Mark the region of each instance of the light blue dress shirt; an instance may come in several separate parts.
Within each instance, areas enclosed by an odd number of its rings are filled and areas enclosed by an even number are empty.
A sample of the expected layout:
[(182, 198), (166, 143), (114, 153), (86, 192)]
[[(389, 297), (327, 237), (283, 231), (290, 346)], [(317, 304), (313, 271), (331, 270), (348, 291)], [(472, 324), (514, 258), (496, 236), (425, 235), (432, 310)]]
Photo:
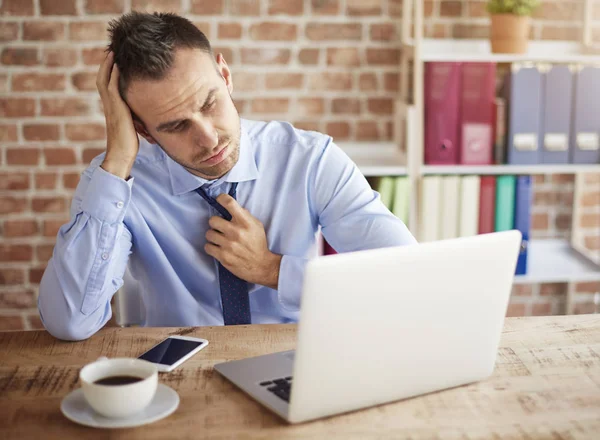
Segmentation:
[(296, 322), (299, 316), (304, 268), (308, 260), (315, 256), (316, 234), (320, 225), (324, 237), (338, 252), (343, 252), (416, 243), (415, 239), (403, 223), (384, 206), (357, 167), (328, 135), (296, 129), (288, 123), (241, 120), (240, 160), (227, 174), (217, 180), (209, 181), (193, 175), (168, 157), (159, 146), (141, 140), (137, 158), (127, 181), (107, 172), (100, 167), (104, 155), (95, 158), (82, 175), (71, 206), (71, 221), (60, 228), (53, 254), (41, 281), (38, 306), (43, 324), (50, 333), (61, 339), (78, 340), (89, 337), (101, 328), (111, 317), (110, 299), (122, 285), (125, 271), (135, 279), (145, 308), (144, 326), (195, 326), (224, 325), (216, 260), (204, 252), (209, 218), (218, 213), (194, 191), (202, 184), (212, 198), (228, 191), (232, 182), (238, 182), (237, 201), (264, 225), (270, 251), (282, 255), (278, 289), (249, 284), (252, 323), (275, 323)]

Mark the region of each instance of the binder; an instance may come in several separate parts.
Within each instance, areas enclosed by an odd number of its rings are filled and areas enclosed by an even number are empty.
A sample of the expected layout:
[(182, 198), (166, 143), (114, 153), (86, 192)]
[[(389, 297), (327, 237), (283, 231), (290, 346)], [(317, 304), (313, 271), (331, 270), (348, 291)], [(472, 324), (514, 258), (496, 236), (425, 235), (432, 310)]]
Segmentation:
[(393, 214), (397, 217), (406, 225), (408, 222), (410, 199), (410, 183), (408, 177), (396, 177), (395, 182), (395, 187), (393, 205)]
[(600, 67), (590, 66), (581, 67), (580, 65), (576, 78), (573, 129), (573, 133), (571, 137), (571, 163), (594, 164), (600, 163), (600, 144), (599, 140), (600, 128)]
[(458, 237), (459, 227), (459, 209), (460, 187), (460, 177), (455, 175), (441, 177), (441, 188), (440, 207), (436, 212), (439, 218), (440, 226), (439, 235), (439, 239), (449, 239)]
[(537, 164), (540, 160), (541, 106), (542, 92), (542, 75), (536, 66), (528, 67), (513, 63), (508, 79), (506, 90), (508, 97), (508, 126), (507, 151), (509, 164)]
[(496, 63), (472, 62), (474, 63), (462, 63), (461, 70), (460, 115), (460, 151), (459, 156), (461, 165), (485, 165), (493, 163), (494, 130)]
[(473, 236), (478, 234), (480, 195), (480, 176), (464, 176), (461, 178), (460, 191), (460, 200), (459, 204), (460, 208), (459, 219), (459, 236), (464, 237)]
[(479, 216), (478, 229), (479, 234), (491, 233), (495, 231), (496, 182), (496, 178), (493, 176), (482, 176), (480, 180)]
[(425, 130), (424, 137), (425, 145), (424, 152), (426, 164), (435, 164), (439, 165), (450, 164), (458, 164), (459, 155), (458, 146), (458, 118), (460, 83), (460, 63), (430, 62), (425, 65), (424, 91), (425, 111), (424, 120)]
[(439, 212), (441, 188), (441, 176), (425, 176), (421, 182), (420, 193), (419, 216), (418, 241), (423, 242), (434, 241), (439, 239), (440, 212)]
[(542, 132), (541, 145), (542, 149), (541, 162), (546, 163), (569, 163), (569, 141), (571, 130), (571, 114), (573, 95), (573, 82), (572, 67), (564, 65), (550, 66), (544, 76), (544, 82)]
[(323, 243), (324, 255), (332, 255), (337, 254), (337, 251), (325, 240), (323, 240)]
[(515, 191), (516, 181), (515, 176), (509, 175), (505, 175), (496, 177), (496, 194), (495, 217), (495, 231), (504, 231), (514, 229)]
[(532, 198), (532, 181), (531, 176), (519, 176), (516, 181), (515, 223), (514, 228), (519, 230), (522, 234), (522, 241), (515, 274), (522, 275), (527, 273), (527, 264), (528, 248), (530, 232), (530, 214)]
[(494, 164), (505, 164), (507, 159), (506, 148), (506, 133), (507, 111), (507, 106), (506, 99), (500, 97), (495, 99), (495, 113), (494, 142)]
[(393, 177), (385, 176), (380, 179), (378, 187), (378, 191), (380, 195), (382, 202), (391, 212), (393, 208), (394, 190), (395, 183)]

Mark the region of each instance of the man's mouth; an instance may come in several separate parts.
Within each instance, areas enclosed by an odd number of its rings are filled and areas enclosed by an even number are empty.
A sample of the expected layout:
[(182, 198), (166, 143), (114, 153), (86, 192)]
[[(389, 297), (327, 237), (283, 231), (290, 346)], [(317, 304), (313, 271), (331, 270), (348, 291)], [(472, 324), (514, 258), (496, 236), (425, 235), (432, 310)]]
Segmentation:
[(229, 143), (227, 143), (217, 154), (203, 161), (202, 160), (202, 164), (209, 165), (215, 165), (221, 162), (225, 157), (228, 151)]

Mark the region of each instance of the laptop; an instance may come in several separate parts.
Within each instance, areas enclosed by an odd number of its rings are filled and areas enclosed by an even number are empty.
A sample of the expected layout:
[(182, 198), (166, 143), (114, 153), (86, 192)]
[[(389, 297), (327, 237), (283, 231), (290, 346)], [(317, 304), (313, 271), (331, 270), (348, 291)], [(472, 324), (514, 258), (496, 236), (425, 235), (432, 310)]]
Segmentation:
[(297, 337), (296, 350), (215, 364), (216, 370), (246, 393), (290, 423), (297, 423), (360, 409), (471, 383), (488, 378), (493, 372), (521, 244), (521, 232), (513, 230), (406, 246), (354, 252), (320, 257), (309, 261), (306, 267)]

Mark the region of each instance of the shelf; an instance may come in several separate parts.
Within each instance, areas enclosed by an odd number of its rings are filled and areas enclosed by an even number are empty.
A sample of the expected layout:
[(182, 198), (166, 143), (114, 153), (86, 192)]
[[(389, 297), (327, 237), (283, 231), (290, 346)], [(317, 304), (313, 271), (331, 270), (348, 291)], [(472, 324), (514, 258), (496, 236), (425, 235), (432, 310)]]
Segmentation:
[(550, 239), (548, 240), (533, 240), (529, 243), (528, 266), (528, 273), (525, 275), (516, 275), (514, 281), (515, 284), (545, 283), (558, 283), (575, 282), (600, 281), (600, 266), (590, 260), (574, 249), (567, 241), (558, 239)]
[(404, 157), (395, 143), (391, 142), (338, 142), (337, 144), (357, 165), (362, 174), (366, 176), (402, 176), (407, 174)]
[(460, 174), (463, 175), (473, 174), (478, 175), (499, 175), (503, 174), (514, 175), (557, 174), (571, 174), (583, 172), (600, 172), (600, 164), (596, 165), (578, 164), (540, 164), (536, 165), (424, 165), (422, 168), (422, 175)]
[(530, 40), (527, 54), (497, 54), (491, 52), (489, 40), (465, 39), (423, 39), (421, 46), (421, 59), (425, 62), (437, 61), (456, 62), (494, 62), (501, 63), (524, 62), (567, 63), (600, 63), (600, 54), (587, 54), (580, 43), (567, 41), (544, 41)]

